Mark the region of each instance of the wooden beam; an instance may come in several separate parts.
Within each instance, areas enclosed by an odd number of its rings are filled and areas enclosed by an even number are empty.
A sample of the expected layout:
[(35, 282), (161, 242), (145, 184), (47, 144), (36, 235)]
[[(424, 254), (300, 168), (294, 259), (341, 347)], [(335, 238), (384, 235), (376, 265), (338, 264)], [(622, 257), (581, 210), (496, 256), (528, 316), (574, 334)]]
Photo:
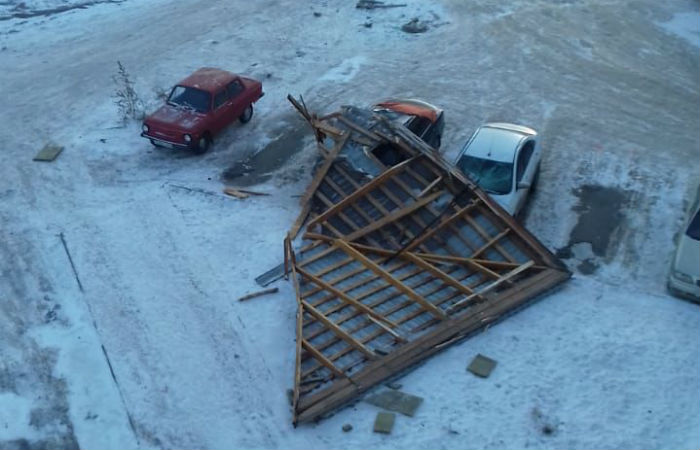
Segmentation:
[(363, 134), (376, 141), (374, 145), (379, 144), (383, 139), (375, 133), (360, 126), (355, 123), (342, 115), (338, 115), (337, 120), (338, 120), (353, 130)]
[(308, 279), (317, 285), (330, 292), (348, 304), (353, 306), (369, 315), (373, 316), (378, 319), (389, 324), (393, 327), (396, 327), (397, 325), (384, 317), (367, 306), (351, 297), (345, 293), (312, 274), (300, 268), (298, 268), (299, 273), (304, 277)]
[(439, 318), (446, 319), (447, 317), (441, 310), (437, 308), (411, 289), (399, 281), (374, 262), (352, 247), (347, 243), (341, 240), (336, 240), (335, 242), (338, 248), (341, 249), (367, 267), (386, 281), (394, 286), (398, 290), (422, 306), (423, 308)]
[(476, 296), (480, 296), (496, 287), (506, 281), (523, 272), (534, 265), (536, 263), (534, 261), (530, 260), (517, 268), (509, 272), (483, 289), (476, 293), (472, 294), (447, 308), (447, 312), (450, 313), (451, 312), (472, 300)]
[(301, 302), (305, 310), (315, 317), (332, 332), (362, 353), (369, 359), (377, 359), (377, 355), (355, 339), (332, 321), (322, 313), (304, 300), (301, 301)]
[(347, 376), (339, 369), (327, 358), (318, 350), (306, 340), (302, 338), (302, 344), (303, 348), (307, 351), (320, 363), (327, 368), (336, 375), (342, 377)]
[[(464, 216), (464, 218), (473, 229), (487, 242), (491, 237), (478, 223), (475, 219), (468, 215)], [(516, 259), (505, 250), (500, 245), (496, 244), (495, 247), (498, 252), (507, 260), (512, 262), (516, 262)]]
[(470, 256), (472, 258), (476, 258), (482, 253), (503, 237), (511, 230), (508, 228), (503, 229), (499, 234), (492, 238)]
[(325, 220), (330, 216), (336, 213), (336, 211), (343, 208), (352, 203), (364, 195), (369, 191), (380, 185), (389, 178), (403, 170), (413, 161), (420, 156), (416, 156), (416, 157), (406, 160), (387, 170), (376, 177), (372, 180), (361, 187), (335, 205), (334, 207), (327, 210), (315, 218), (309, 223), (309, 227), (315, 224)]
[(303, 338), (303, 313), (299, 282), (295, 266), (295, 256), (291, 244), (291, 240), (288, 236), (284, 243), (287, 245), (287, 256), (289, 257), (297, 304), (296, 321), (296, 344), (295, 365), (293, 391), (292, 405), (292, 409), (294, 413), (294, 421), (296, 424), (297, 418), (297, 409), (300, 393), (299, 391), (301, 382), (301, 352), (302, 354), (301, 342)]
[(453, 278), (438, 268), (428, 263), (427, 262), (411, 253), (403, 253), (398, 257), (407, 259), (423, 269), (426, 270), (441, 280), (446, 284), (468, 295), (473, 294), (473, 291), (467, 287), (463, 285)]
[(398, 333), (385, 325), (382, 321), (380, 321), (369, 315), (367, 315), (368, 319), (390, 334), (396, 339), (401, 342), (407, 342), (407, 339), (402, 336)]
[(300, 201), (302, 208), (289, 233), (292, 239), (294, 239), (303, 225), (310, 210), (311, 204), (311, 199), (323, 180), (332, 164), (344, 146), (350, 133), (345, 133), (336, 143), (334, 148), (326, 158), (323, 164), (316, 173), (314, 177), (304, 193)]
[(392, 223), (409, 214), (410, 214), (428, 204), (444, 194), (444, 191), (440, 191), (423, 198), (403, 208), (394, 211), (377, 221), (369, 225), (346, 236), (343, 240), (353, 241), (386, 225)]
[(438, 223), (436, 227), (426, 231), (425, 233), (409, 245), (408, 245), (404, 251), (409, 251), (424, 242), (447, 225), (451, 224), (453, 222), (457, 219), (468, 213), (471, 209), (475, 207), (479, 200), (477, 199), (471, 202), (466, 206), (460, 209), (450, 217)]
[(436, 178), (418, 194), (418, 198), (422, 197), (425, 195), (432, 189), (440, 182), (443, 180), (442, 176), (440, 176)]

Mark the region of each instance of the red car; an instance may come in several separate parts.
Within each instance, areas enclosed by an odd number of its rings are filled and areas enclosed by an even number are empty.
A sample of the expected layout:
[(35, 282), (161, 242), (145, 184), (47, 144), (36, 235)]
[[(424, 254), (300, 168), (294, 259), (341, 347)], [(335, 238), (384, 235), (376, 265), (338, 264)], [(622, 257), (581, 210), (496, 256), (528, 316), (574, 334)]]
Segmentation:
[(206, 152), (213, 140), (213, 137), (237, 119), (244, 124), (251, 120), (253, 113), (253, 104), (264, 95), (261, 82), (222, 70), (213, 68), (201, 68), (180, 82), (172, 89), (166, 104), (150, 115), (146, 117), (143, 123), (141, 136), (149, 139), (154, 146), (173, 148), (188, 148), (200, 153)]

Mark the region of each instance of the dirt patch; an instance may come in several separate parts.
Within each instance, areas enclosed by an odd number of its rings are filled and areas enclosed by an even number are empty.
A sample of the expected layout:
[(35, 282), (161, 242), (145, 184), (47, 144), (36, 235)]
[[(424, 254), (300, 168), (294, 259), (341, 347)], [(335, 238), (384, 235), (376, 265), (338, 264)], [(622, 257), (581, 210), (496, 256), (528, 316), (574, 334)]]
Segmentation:
[(224, 171), (221, 178), (224, 183), (237, 185), (243, 187), (258, 184), (266, 181), (271, 178), (273, 173), (283, 167), (292, 156), (304, 149), (307, 143), (306, 139), (311, 136), (305, 123), (297, 123), (293, 125), (285, 124), (273, 132), (274, 138), (261, 150), (246, 158), (238, 161)]
[(585, 185), (572, 191), (580, 199), (573, 209), (578, 215), (578, 221), (570, 235), (568, 244), (556, 251), (557, 256), (563, 259), (574, 259), (579, 261), (578, 270), (586, 275), (592, 273), (598, 268), (600, 260), (610, 260), (614, 254), (619, 243), (613, 238), (625, 220), (625, 209), (632, 193), (619, 189), (596, 185)]

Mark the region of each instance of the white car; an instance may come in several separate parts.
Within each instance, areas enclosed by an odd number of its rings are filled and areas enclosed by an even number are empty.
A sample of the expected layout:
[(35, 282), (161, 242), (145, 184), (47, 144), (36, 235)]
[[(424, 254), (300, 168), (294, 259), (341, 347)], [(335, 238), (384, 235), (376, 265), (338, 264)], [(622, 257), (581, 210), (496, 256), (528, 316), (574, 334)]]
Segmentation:
[(700, 185), (688, 212), (688, 217), (684, 225), (671, 265), (668, 281), (668, 289), (672, 294), (692, 300), (696, 302), (700, 302)]
[(509, 213), (514, 216), (518, 215), (525, 203), (532, 186), (536, 183), (541, 159), (541, 150), (537, 132), (531, 128), (507, 123), (487, 123), (476, 130), (459, 154), (455, 165), (484, 190)]

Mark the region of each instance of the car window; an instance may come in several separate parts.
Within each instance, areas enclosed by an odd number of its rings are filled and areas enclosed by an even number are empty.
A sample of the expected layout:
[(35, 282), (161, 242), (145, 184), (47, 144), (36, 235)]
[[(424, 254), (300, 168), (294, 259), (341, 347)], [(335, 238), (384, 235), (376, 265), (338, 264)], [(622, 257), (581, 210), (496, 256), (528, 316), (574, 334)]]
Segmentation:
[(214, 109), (218, 108), (222, 105), (227, 101), (229, 97), (227, 92), (228, 91), (224, 89), (216, 94), (214, 98)]
[(457, 166), (473, 181), (488, 192), (501, 195), (511, 192), (512, 188), (513, 164), (474, 157), (467, 155), (463, 155), (458, 161)]
[(208, 92), (193, 88), (181, 86), (176, 86), (171, 92), (170, 96), (168, 99), (168, 104), (180, 106), (193, 109), (200, 112), (207, 112), (210, 108), (211, 96)]
[(686, 235), (692, 239), (697, 241), (700, 240), (700, 210), (696, 210), (696, 211), (686, 231)]
[(232, 82), (228, 84), (227, 89), (229, 94), (229, 98), (233, 98), (241, 93), (244, 89), (244, 87), (240, 81), (240, 80), (237, 79), (232, 81)]
[(517, 182), (520, 182), (527, 168), (532, 155), (534, 150), (534, 141), (528, 141), (522, 148), (518, 156), (517, 167)]

